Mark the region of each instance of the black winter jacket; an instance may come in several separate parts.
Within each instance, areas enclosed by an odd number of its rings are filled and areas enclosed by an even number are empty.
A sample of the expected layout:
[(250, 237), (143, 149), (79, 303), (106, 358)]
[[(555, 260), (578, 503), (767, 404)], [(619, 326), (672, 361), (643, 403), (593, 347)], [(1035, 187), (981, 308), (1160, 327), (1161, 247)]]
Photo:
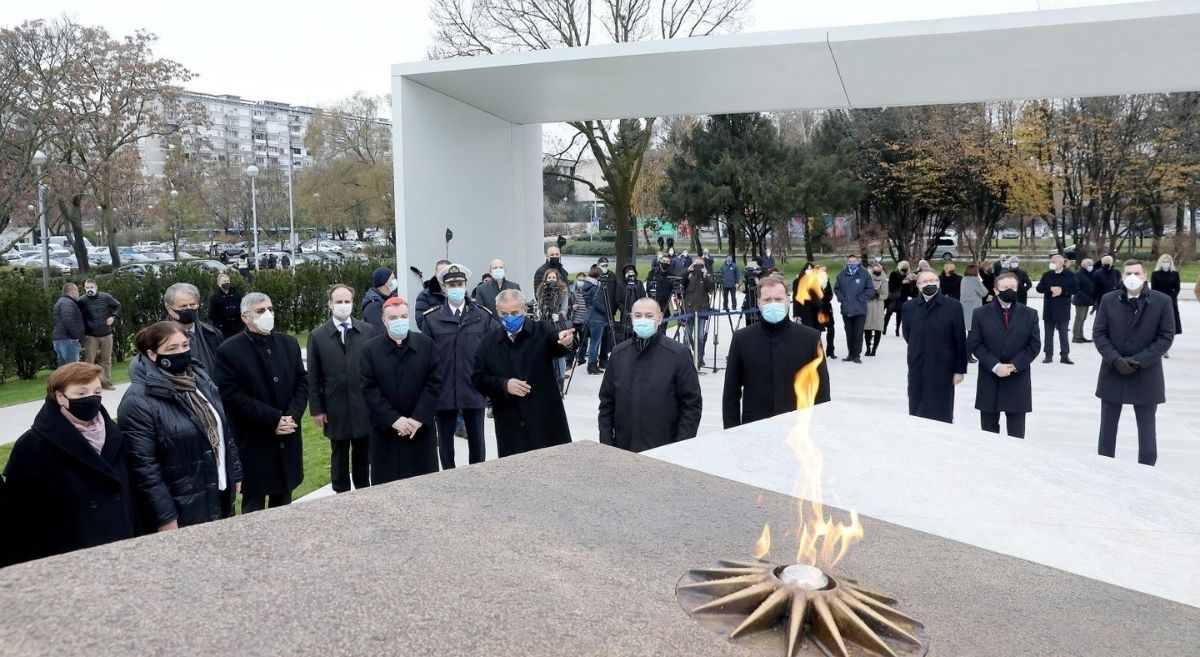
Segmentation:
[(211, 324), (219, 330), (225, 338), (229, 338), (243, 330), (244, 325), (241, 319), (240, 305), (242, 296), (241, 292), (235, 287), (231, 287), (227, 293), (219, 289), (211, 296), (209, 304), (208, 315)]
[(99, 292), (94, 296), (90, 297), (82, 293), (77, 300), (85, 321), (86, 335), (100, 337), (109, 336), (112, 332), (112, 327), (108, 325), (107, 320), (111, 317), (120, 317), (121, 305), (114, 297), (105, 292)]
[[(175, 519), (181, 527), (219, 519), (224, 515), (218, 483), (216, 456), (199, 423), (177, 390), (145, 355), (138, 355), (129, 368), (131, 383), (119, 406), (118, 421), (129, 447), (129, 467), (133, 481), (157, 528)], [(237, 446), (217, 388), (203, 368), (192, 368), (199, 390), (217, 412), (224, 432), (226, 484), (230, 490), (242, 479), (242, 469)]]
[(654, 334), (642, 350), (637, 349), (640, 339), (636, 338), (620, 343), (613, 348), (599, 393), (600, 402), (598, 419), (600, 443), (638, 452), (696, 437), (702, 411), (702, 399), (698, 376), (688, 349), (679, 342)]
[(81, 340), (85, 334), (85, 326), (82, 312), (75, 300), (64, 294), (56, 302), (53, 308), (53, 325), (52, 340)]

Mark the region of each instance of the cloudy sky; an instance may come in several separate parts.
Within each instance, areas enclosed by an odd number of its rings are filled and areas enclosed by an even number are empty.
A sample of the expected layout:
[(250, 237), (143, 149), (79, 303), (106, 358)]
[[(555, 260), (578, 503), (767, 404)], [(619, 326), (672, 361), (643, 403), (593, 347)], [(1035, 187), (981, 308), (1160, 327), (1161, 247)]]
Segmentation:
[[(389, 65), (423, 59), (432, 37), (427, 0), (293, 0), (287, 3), (269, 0), (201, 0), (180, 11), (178, 3), (140, 0), (41, 0), (37, 2), (0, 1), (0, 25), (12, 25), (25, 20), (66, 15), (82, 23), (102, 25), (116, 36), (144, 28), (160, 36), (157, 53), (180, 61), (198, 76), (187, 87), (201, 92), (237, 94), (246, 98), (312, 105), (328, 103), (362, 89), (376, 95), (389, 92)], [(1109, 0), (766, 0), (754, 0), (747, 32), (820, 27), (1116, 3)]]

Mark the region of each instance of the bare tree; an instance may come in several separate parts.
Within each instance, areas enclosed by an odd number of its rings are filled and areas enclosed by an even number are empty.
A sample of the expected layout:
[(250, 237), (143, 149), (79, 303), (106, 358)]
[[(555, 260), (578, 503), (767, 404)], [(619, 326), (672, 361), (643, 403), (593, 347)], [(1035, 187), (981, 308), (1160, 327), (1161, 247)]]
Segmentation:
[[(672, 39), (739, 30), (751, 0), (433, 0), (431, 11), (435, 45), (427, 52), (430, 58), (440, 58), (591, 45), (600, 42), (627, 42), (653, 38)], [(634, 203), (645, 155), (654, 134), (655, 117), (614, 121), (578, 120), (568, 124), (577, 131), (581, 141), (576, 160), (588, 152), (596, 161), (606, 184), (602, 186), (565, 173), (553, 173), (586, 185), (611, 208), (616, 224), (617, 268), (624, 266), (631, 254)]]

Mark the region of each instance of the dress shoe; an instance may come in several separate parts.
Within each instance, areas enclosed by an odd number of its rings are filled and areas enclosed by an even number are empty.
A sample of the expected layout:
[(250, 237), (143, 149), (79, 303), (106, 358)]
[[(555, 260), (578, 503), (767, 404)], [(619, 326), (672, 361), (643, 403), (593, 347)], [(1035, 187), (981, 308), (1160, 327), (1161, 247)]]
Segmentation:
[(978, 361), (975, 357), (971, 356), (973, 357), (969, 357), (968, 362), (973, 364), (978, 362)]
[(1071, 343), (1077, 344), (1081, 344), (1085, 341), (1081, 338), (1073, 338)]
[(1073, 365), (1075, 363), (1068, 357), (1065, 356), (1060, 359), (1061, 364)]
[(851, 359), (853, 363), (859, 364), (863, 364), (863, 361), (858, 357), (854, 357), (856, 358)]
[(1093, 340), (1085, 338), (1083, 338), (1080, 340), (1084, 343), (1092, 343), (1093, 341)]
[(1053, 361), (1053, 357), (1049, 355), (1048, 355), (1043, 359), (1042, 363), (1052, 363)]
[(839, 358), (832, 352), (827, 355), (827, 358), (835, 360)]

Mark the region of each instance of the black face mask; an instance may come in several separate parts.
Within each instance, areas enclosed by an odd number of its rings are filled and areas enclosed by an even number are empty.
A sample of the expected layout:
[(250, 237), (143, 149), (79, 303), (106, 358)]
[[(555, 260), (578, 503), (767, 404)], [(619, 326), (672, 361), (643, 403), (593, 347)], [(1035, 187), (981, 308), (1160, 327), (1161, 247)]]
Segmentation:
[(1102, 267), (1106, 270), (1110, 270), (1112, 266), (1113, 265), (1107, 264), (1103, 264)]
[(669, 267), (669, 263), (663, 262), (660, 264), (661, 269), (666, 269)]
[(178, 317), (178, 323), (190, 325), (196, 322), (198, 314), (196, 309), (183, 309), (181, 310), (175, 311)]
[(224, 283), (219, 286), (221, 290), (226, 291), (228, 291), (230, 287), (230, 283)]
[(922, 285), (921, 290), (922, 294), (927, 297), (931, 297), (936, 294), (939, 290), (939, 286), (936, 284), (927, 284), (923, 286)]
[(1007, 289), (998, 292), (997, 296), (1003, 303), (1011, 304), (1018, 301), (1018, 294), (1016, 290), (1012, 289)]
[(549, 257), (548, 260), (551, 265), (558, 264), (561, 258), (557, 257)]
[(627, 281), (631, 281), (635, 279), (636, 275), (634, 272), (628, 272), (625, 277)]
[(165, 355), (161, 354), (156, 358), (156, 363), (160, 368), (169, 373), (178, 375), (184, 373), (192, 363), (192, 357), (190, 350), (174, 354)]
[(75, 399), (69, 399), (67, 407), (68, 412), (75, 417), (85, 422), (92, 422), (100, 412), (102, 407), (102, 399), (100, 395), (92, 395), (86, 397)]

